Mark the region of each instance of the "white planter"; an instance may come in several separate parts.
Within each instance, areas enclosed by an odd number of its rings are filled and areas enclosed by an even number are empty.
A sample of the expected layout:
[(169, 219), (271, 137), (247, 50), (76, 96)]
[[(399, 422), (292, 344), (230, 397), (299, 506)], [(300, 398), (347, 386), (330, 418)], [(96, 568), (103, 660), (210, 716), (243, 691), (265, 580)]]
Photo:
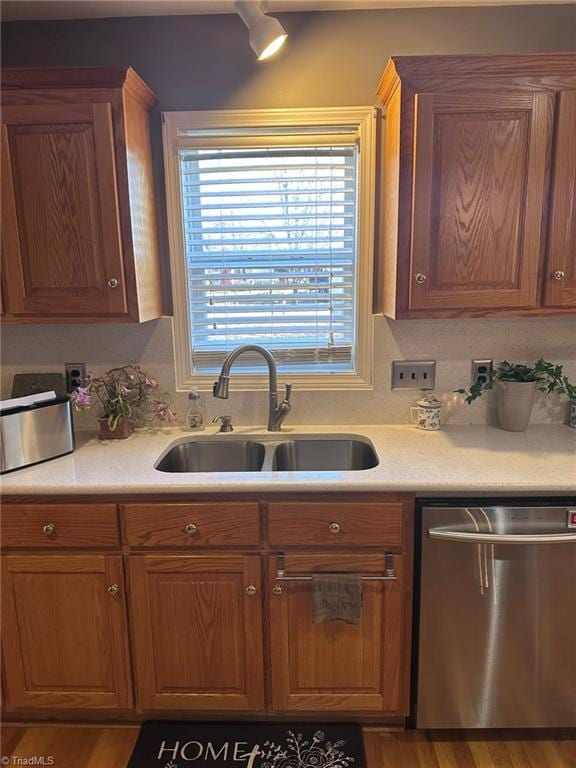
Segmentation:
[(570, 427), (576, 428), (576, 400), (571, 400), (569, 405), (570, 405), (569, 419), (568, 423)]
[(507, 431), (520, 432), (526, 430), (530, 420), (537, 386), (535, 382), (507, 382), (499, 381), (495, 386), (499, 424), (501, 428)]

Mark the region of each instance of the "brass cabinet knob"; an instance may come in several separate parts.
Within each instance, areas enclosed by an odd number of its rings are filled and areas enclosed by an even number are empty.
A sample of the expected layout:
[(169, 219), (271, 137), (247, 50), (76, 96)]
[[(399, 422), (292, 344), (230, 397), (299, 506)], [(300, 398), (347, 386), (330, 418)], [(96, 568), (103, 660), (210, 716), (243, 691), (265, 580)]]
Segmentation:
[(417, 273), (415, 276), (415, 281), (420, 284), (421, 284), (425, 283), (427, 278), (425, 274), (421, 273)]
[(184, 530), (187, 534), (191, 536), (198, 532), (198, 528), (196, 524), (192, 523), (188, 523), (185, 527)]
[(47, 523), (49, 524), (44, 525), (42, 530), (44, 534), (48, 537), (52, 537), (55, 535), (56, 531), (55, 525), (51, 523)]
[(112, 584), (107, 587), (107, 589), (108, 593), (112, 596), (116, 596), (119, 592), (119, 588), (118, 584)]
[(339, 524), (336, 522), (331, 522), (328, 527), (330, 532), (334, 534), (337, 534), (341, 532), (341, 528)]
[(257, 591), (256, 586), (252, 585), (248, 585), (245, 590), (246, 594), (251, 596), (255, 595)]
[(565, 272), (561, 270), (557, 270), (553, 272), (553, 278), (558, 281), (563, 280), (565, 276)]
[(119, 280), (116, 278), (110, 278), (108, 281), (108, 286), (113, 289), (117, 288), (119, 284)]
[(273, 594), (276, 595), (280, 595), (283, 593), (283, 589), (281, 585), (275, 585), (272, 590)]

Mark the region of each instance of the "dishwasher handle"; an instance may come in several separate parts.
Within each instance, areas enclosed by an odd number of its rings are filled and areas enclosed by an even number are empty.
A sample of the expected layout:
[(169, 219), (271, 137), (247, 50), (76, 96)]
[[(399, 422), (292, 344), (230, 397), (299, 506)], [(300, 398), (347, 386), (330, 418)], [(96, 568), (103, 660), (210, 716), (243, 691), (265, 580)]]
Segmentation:
[(488, 543), (495, 544), (499, 543), (510, 544), (557, 544), (576, 543), (576, 532), (563, 534), (503, 534), (479, 533), (447, 530), (440, 528), (430, 528), (428, 532), (429, 537), (434, 539), (459, 542), (476, 543)]

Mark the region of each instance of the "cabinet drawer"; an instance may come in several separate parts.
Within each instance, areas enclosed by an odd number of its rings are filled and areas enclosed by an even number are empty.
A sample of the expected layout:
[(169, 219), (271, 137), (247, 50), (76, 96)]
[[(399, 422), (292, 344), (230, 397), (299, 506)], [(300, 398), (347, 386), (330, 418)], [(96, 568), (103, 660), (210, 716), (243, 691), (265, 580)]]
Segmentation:
[(87, 548), (107, 548), (119, 546), (120, 541), (116, 507), (114, 504), (36, 504), (32, 505), (20, 504), (5, 504), (2, 506), (1, 523), (2, 547), (7, 548), (51, 548), (55, 549), (64, 547)]
[(343, 546), (400, 547), (402, 543), (402, 508), (402, 502), (369, 503), (287, 503), (270, 503), (268, 523), (269, 541), (272, 546), (327, 546), (334, 547)]
[(125, 519), (125, 534), (127, 543), (132, 546), (155, 547), (180, 546), (185, 547), (212, 546), (257, 546), (260, 542), (259, 507), (258, 503), (192, 503), (190, 504), (130, 504), (123, 507)]

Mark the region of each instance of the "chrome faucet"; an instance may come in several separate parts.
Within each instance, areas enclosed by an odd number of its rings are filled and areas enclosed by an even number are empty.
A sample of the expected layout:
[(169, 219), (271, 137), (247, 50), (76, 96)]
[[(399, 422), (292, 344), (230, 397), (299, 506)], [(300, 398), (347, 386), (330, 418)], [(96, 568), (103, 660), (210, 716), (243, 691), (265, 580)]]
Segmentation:
[(276, 363), (270, 351), (259, 345), (243, 345), (238, 347), (229, 354), (224, 361), (218, 381), (213, 384), (213, 396), (222, 399), (228, 399), (229, 393), (230, 370), (236, 359), (245, 352), (257, 352), (264, 358), (268, 366), (269, 374), (269, 413), (267, 430), (273, 432), (280, 431), (283, 422), (291, 408), (290, 400), (292, 389), (292, 384), (285, 384), (285, 398), (278, 405), (277, 378), (277, 368)]

